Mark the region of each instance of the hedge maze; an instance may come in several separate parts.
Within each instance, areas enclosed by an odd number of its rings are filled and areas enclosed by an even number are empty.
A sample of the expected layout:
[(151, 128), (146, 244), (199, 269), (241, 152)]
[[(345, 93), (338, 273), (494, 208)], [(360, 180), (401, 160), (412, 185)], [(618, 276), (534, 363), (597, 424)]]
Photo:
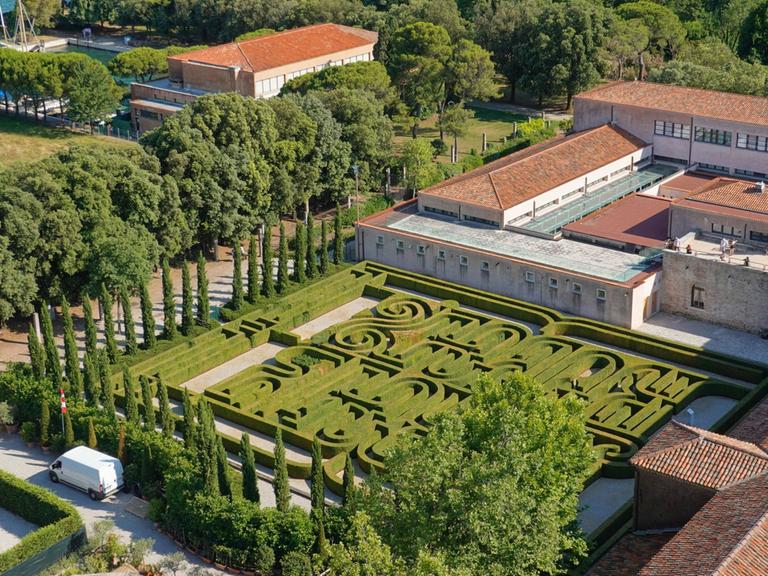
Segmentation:
[[(160, 375), (177, 399), (184, 381), (269, 340), (287, 345), (269, 364), (254, 365), (205, 390), (204, 394), (217, 416), (271, 436), (279, 425), (287, 443), (306, 450), (317, 435), (323, 446), (326, 480), (330, 488), (339, 492), (345, 452), (350, 452), (363, 470), (382, 469), (383, 455), (399, 434), (425, 434), (434, 413), (454, 408), (471, 397), (471, 385), (483, 371), (500, 380), (519, 370), (536, 378), (553, 397), (575, 396), (585, 401), (585, 418), (599, 456), (593, 474), (620, 477), (632, 475), (627, 461), (657, 428), (699, 396), (725, 395), (738, 401), (733, 410), (718, 424), (721, 428), (745, 412), (768, 391), (768, 368), (584, 319), (566, 319), (552, 310), (367, 262), (355, 266), (282, 300), (278, 305), (254, 312), (131, 368), (136, 374)], [(376, 297), (378, 305), (303, 341), (290, 332), (293, 328), (360, 296)], [(309, 463), (289, 462), (291, 476), (309, 477)], [(258, 449), (259, 462), (271, 465), (271, 452)], [(236, 451), (237, 438), (224, 438), (229, 448)]]

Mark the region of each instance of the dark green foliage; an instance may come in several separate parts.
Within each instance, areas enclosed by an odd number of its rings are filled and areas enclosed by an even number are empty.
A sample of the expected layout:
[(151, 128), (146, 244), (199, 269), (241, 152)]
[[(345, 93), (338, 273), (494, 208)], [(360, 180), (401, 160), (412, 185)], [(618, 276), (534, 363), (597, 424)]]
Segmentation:
[(46, 374), (51, 381), (56, 390), (60, 389), (63, 381), (62, 371), (54, 335), (52, 323), (49, 311), (46, 306), (41, 306), (39, 315), (41, 324), (41, 330), (43, 335), (46, 361)]
[(322, 274), (327, 274), (329, 267), (329, 256), (328, 251), (329, 247), (328, 242), (328, 231), (327, 220), (323, 219), (321, 222), (321, 240), (320, 255), (319, 272)]
[(317, 521), (322, 519), (324, 507), (324, 492), (323, 463), (321, 446), (319, 438), (315, 436), (312, 446), (312, 459), (310, 479), (311, 487), (311, 498), (312, 516)]
[(210, 324), (210, 305), (208, 293), (208, 282), (206, 270), (206, 261), (202, 250), (199, 254), (197, 264), (197, 308), (196, 313), (197, 323), (203, 327), (208, 328)]
[(242, 273), (242, 247), (240, 242), (238, 239), (232, 247), (233, 263), (232, 297), (231, 301), (231, 305), (234, 310), (239, 310), (242, 308), (244, 301), (244, 297)]
[(64, 425), (64, 437), (63, 435), (65, 446), (70, 449), (74, 444), (75, 439), (70, 412), (68, 411), (63, 415)]
[(152, 304), (147, 284), (142, 284), (140, 296), (143, 333), (143, 347), (146, 349), (152, 349), (156, 344), (155, 321), (152, 312)]
[(97, 449), (98, 445), (98, 442), (94, 426), (93, 417), (88, 417), (87, 446), (93, 449)]
[(304, 283), (306, 279), (306, 270), (303, 264), (306, 259), (306, 253), (307, 249), (306, 242), (305, 226), (301, 221), (297, 221), (296, 224), (295, 234), (294, 271), (293, 280), (300, 284)]
[(310, 557), (307, 554), (296, 551), (292, 551), (285, 555), (280, 563), (282, 576), (311, 576), (312, 574)]
[(354, 480), (355, 476), (355, 472), (350, 452), (346, 453), (343, 480), (343, 498), (342, 502), (345, 506), (353, 500), (355, 489), (356, 489)]
[(172, 438), (175, 430), (175, 418), (171, 409), (168, 397), (167, 388), (158, 375), (157, 396), (159, 403), (160, 422), (164, 433), (167, 437)]
[(195, 447), (197, 433), (194, 410), (192, 406), (191, 399), (187, 388), (185, 386), (183, 394), (183, 411), (184, 433), (184, 441), (185, 447), (189, 450), (193, 450)]
[(288, 263), (288, 243), (283, 222), (281, 220), (279, 227), (280, 240), (278, 258), (277, 285), (277, 293), (282, 294), (287, 290), (289, 282)]
[(80, 401), (82, 394), (82, 376), (80, 370), (80, 365), (72, 318), (68, 302), (64, 296), (61, 300), (61, 315), (64, 332), (65, 361), (66, 373), (70, 396), (74, 402)]
[(270, 226), (266, 226), (265, 231), (262, 250), (262, 281), (261, 292), (264, 297), (272, 299), (275, 295), (275, 291), (273, 273), (272, 231)]
[(105, 412), (109, 418), (116, 419), (115, 411), (114, 388), (109, 369), (109, 363), (107, 354), (104, 348), (100, 348), (97, 354), (97, 360), (99, 375), (101, 401)]
[(152, 493), (156, 479), (151, 447), (149, 443), (145, 444), (145, 445), (141, 455), (140, 472), (140, 483), (143, 496), (148, 496)]
[(41, 345), (33, 323), (30, 323), (28, 333), (28, 348), (32, 370), (34, 377), (39, 380), (45, 379), (45, 353)]
[(334, 220), (334, 240), (333, 263), (337, 265), (341, 263), (344, 259), (343, 250), (344, 252), (343, 233), (341, 215), (341, 208), (337, 203)]
[(283, 442), (281, 429), (277, 428), (275, 437), (274, 460), (274, 481), (273, 485), (277, 510), (285, 512), (290, 508), (290, 494), (289, 481), (285, 450)]
[(138, 346), (135, 326), (132, 313), (130, 298), (128, 292), (125, 288), (121, 288), (120, 293), (120, 299), (123, 315), (125, 335), (125, 354), (130, 355), (134, 355), (138, 350)]
[(144, 418), (145, 430), (154, 431), (156, 426), (156, 417), (153, 402), (153, 396), (150, 382), (147, 376), (141, 375), (139, 379), (140, 383), (142, 397), (142, 401), (144, 413)]
[(175, 317), (176, 313), (173, 289), (173, 285), (169, 263), (167, 257), (162, 261), (162, 281), (163, 303), (164, 320), (163, 329), (163, 334), (166, 339), (173, 339), (176, 335), (177, 327)]
[(216, 435), (216, 462), (219, 490), (222, 496), (232, 497), (232, 481), (230, 468), (227, 459), (227, 454), (223, 444), (221, 436)]
[(260, 499), (258, 484), (258, 479), (253, 451), (248, 434), (243, 431), (240, 444), (240, 456), (242, 464), (242, 470), (243, 486), (242, 490), (244, 498), (250, 501), (258, 503)]
[(140, 425), (141, 421), (135, 391), (135, 386), (133, 377), (130, 373), (129, 369), (126, 367), (123, 371), (123, 380), (125, 399), (125, 415), (128, 422), (135, 425)]
[(40, 446), (49, 446), (50, 421), (50, 406), (47, 398), (43, 398), (40, 402), (39, 432)]
[(105, 285), (101, 284), (100, 296), (102, 308), (102, 318), (104, 326), (104, 330), (107, 354), (110, 364), (116, 363), (119, 353), (115, 337), (113, 316), (112, 311), (113, 302), (112, 297)]
[(86, 353), (95, 354), (97, 346), (97, 329), (94, 321), (92, 305), (90, 296), (86, 291), (82, 295), (82, 303), (84, 315), (85, 337), (85, 347)]
[(98, 360), (96, 354), (86, 353), (83, 360), (84, 389), (86, 400), (91, 406), (98, 407), (99, 403), (101, 384), (99, 378), (98, 369), (96, 364)]
[(194, 324), (193, 300), (190, 273), (188, 264), (185, 258), (182, 263), (182, 314), (181, 333), (186, 336), (190, 334)]
[(256, 303), (259, 293), (259, 274), (258, 251), (258, 240), (255, 235), (251, 235), (249, 240), (247, 281), (248, 281), (246, 300), (250, 303)]
[(315, 244), (314, 221), (311, 213), (307, 215), (306, 238), (306, 278), (311, 279), (317, 275), (317, 260)]
[(205, 399), (199, 399), (197, 407), (198, 425), (196, 439), (196, 451), (198, 462), (206, 492), (210, 494), (220, 495), (218, 460), (217, 439), (212, 411)]
[(253, 549), (253, 566), (259, 574), (271, 574), (273, 570), (275, 562), (275, 555), (273, 549), (267, 545), (263, 544)]

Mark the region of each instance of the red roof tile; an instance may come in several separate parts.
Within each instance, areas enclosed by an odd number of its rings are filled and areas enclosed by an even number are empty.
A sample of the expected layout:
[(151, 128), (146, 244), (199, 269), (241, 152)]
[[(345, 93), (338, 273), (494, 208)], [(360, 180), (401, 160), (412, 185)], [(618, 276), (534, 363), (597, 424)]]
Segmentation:
[(699, 191), (690, 196), (686, 200), (685, 204), (704, 203), (717, 206), (728, 207), (764, 214), (768, 214), (768, 191), (760, 192), (755, 182), (746, 181), (721, 177), (716, 179)]
[(740, 483), (719, 492), (703, 506), (683, 528), (666, 544), (640, 572), (638, 576), (766, 576), (768, 572), (768, 473)]
[(637, 576), (639, 572), (675, 534), (671, 532), (644, 534), (629, 533), (625, 535), (598, 560), (587, 573), (587, 576)]
[(238, 66), (245, 70), (257, 72), (336, 53), (377, 43), (378, 36), (376, 32), (329, 23), (296, 28), (254, 39), (211, 47), (171, 56), (168, 60), (190, 61), (219, 66)]
[(768, 397), (764, 399), (751, 410), (728, 432), (729, 436), (737, 439), (755, 444), (768, 452)]
[(632, 82), (615, 82), (577, 95), (575, 100), (592, 100), (685, 114), (760, 125), (768, 125), (768, 98), (669, 85), (636, 81)]
[(672, 421), (654, 435), (646, 445), (629, 460), (636, 468), (649, 470), (713, 489), (721, 489), (733, 484), (768, 472), (768, 454), (756, 445), (718, 434)]
[(462, 175), (452, 178), (420, 192), (420, 195), (445, 197), (468, 203), (499, 209), (507, 209), (562, 184), (580, 177), (611, 162), (620, 159), (648, 145), (642, 141), (616, 126), (605, 125), (576, 133), (564, 138), (557, 138), (500, 159)]

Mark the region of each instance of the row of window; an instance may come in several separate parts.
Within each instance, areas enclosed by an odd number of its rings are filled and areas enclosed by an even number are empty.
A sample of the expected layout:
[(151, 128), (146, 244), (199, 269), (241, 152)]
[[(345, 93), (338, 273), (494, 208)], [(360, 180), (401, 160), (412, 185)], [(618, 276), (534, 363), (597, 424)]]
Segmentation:
[(655, 127), (654, 131), (656, 135), (664, 136), (689, 140), (690, 138), (690, 127), (688, 124), (684, 124), (657, 120), (655, 123)]
[[(732, 132), (730, 131), (708, 128), (696, 126), (695, 129), (694, 140), (700, 142), (725, 146), (731, 146), (732, 142)], [(686, 124), (656, 120), (653, 132), (657, 135), (682, 139), (690, 139), (690, 126)], [(736, 144), (737, 148), (764, 152), (768, 152), (768, 137), (764, 136), (737, 133)]]
[(427, 212), (443, 215), (450, 216), (454, 218), (458, 218), (458, 213), (452, 211), (428, 206), (424, 206), (424, 210)]
[(735, 175), (745, 176), (751, 178), (768, 179), (768, 174), (765, 173), (748, 170), (739, 169), (735, 169)]
[(764, 152), (768, 152), (768, 137), (764, 136), (751, 135), (739, 133), (737, 133), (736, 147), (739, 148)]
[(698, 168), (704, 171), (715, 172), (720, 173), (729, 174), (729, 168), (725, 166), (717, 165), (706, 163), (700, 162), (698, 164)]
[(715, 129), (696, 127), (695, 130), (695, 141), (725, 146), (730, 146), (732, 142), (732, 132)]
[(498, 227), (498, 222), (487, 219), (482, 218), (469, 215), (463, 215), (464, 220), (476, 222), (487, 225)]
[(739, 239), (742, 235), (742, 231), (739, 229), (732, 226), (727, 226), (722, 224), (718, 224), (712, 223), (711, 228), (712, 233), (725, 236), (738, 237)]
[(285, 76), (281, 75), (275, 77), (258, 81), (255, 82), (255, 95), (275, 93), (281, 89), (285, 82)]

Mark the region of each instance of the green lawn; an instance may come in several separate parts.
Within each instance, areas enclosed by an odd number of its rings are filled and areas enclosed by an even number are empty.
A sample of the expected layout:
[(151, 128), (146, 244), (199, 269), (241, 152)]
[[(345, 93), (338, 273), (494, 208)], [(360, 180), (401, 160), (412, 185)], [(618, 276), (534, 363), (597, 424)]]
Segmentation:
[(66, 128), (60, 128), (49, 126), (29, 120), (12, 116), (0, 115), (0, 166), (8, 166), (18, 163), (39, 160), (52, 154), (59, 150), (72, 144), (113, 144), (127, 146), (135, 146), (135, 144), (125, 141), (97, 136), (92, 136), (73, 132)]
[[(459, 157), (466, 155), (473, 149), (479, 154), (482, 149), (482, 133), (486, 132), (489, 145), (502, 143), (504, 137), (511, 137), (514, 129), (514, 122), (527, 122), (527, 117), (502, 111), (474, 108), (475, 118), (471, 121), (467, 134), (459, 139)], [(439, 138), (439, 131), (436, 125), (437, 115), (422, 122), (418, 130), (418, 136), (430, 140)], [(407, 125), (401, 124), (395, 126), (395, 145), (399, 144), (408, 140), (412, 136)], [(439, 162), (450, 162), (450, 152), (448, 151), (444, 154), (437, 157)], [(449, 147), (452, 142), (452, 138), (446, 135), (445, 140)]]

